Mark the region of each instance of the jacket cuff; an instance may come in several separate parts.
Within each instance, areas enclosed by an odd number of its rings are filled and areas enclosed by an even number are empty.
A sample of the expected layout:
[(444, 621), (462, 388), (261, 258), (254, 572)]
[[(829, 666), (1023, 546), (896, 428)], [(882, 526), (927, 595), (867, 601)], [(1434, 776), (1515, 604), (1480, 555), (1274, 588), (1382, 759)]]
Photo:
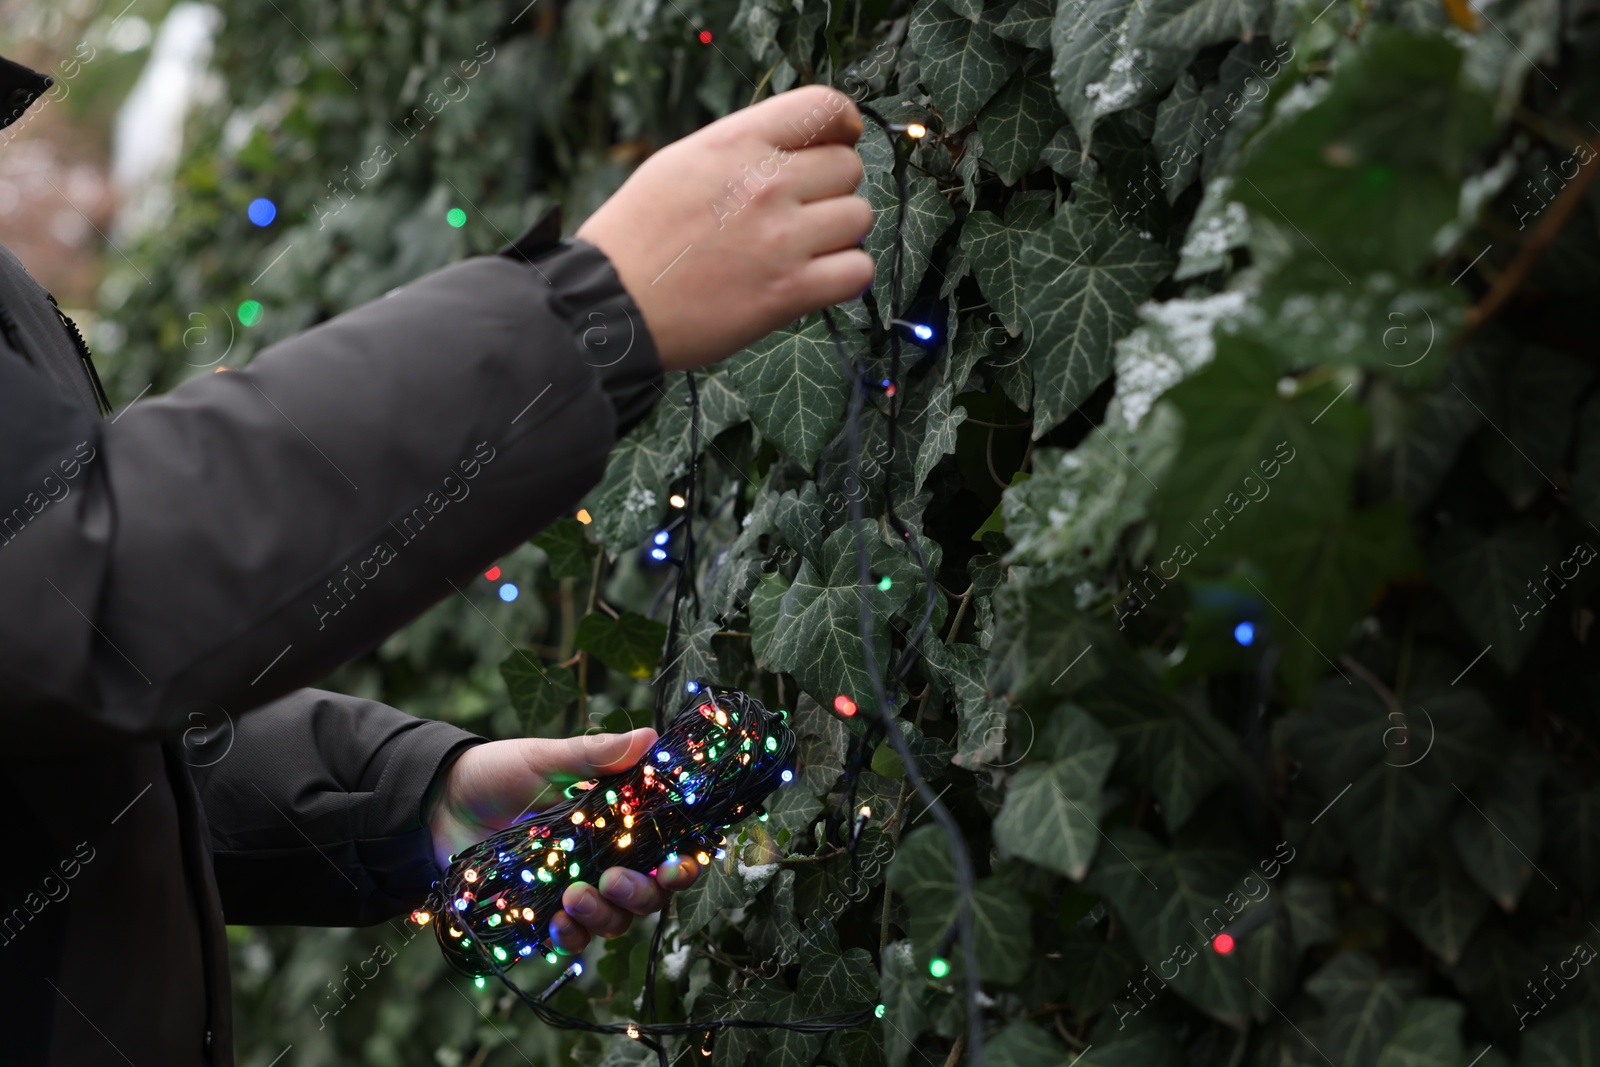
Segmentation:
[(580, 239), (560, 239), (561, 208), (551, 207), (518, 239), (500, 250), (498, 254), (527, 263), (552, 289), (550, 308), (567, 323), (585, 363), (593, 368), (616, 414), (618, 439), (625, 435), (645, 417), (661, 394), (663, 373), (658, 351), (635, 301), (625, 289), (611, 263), (600, 249)]
[(457, 758), (468, 749), (488, 740), (441, 721), (427, 721), (392, 738), (376, 755), (383, 767), (373, 797), (381, 799), (381, 808), (373, 812), (358, 844), (361, 862), (383, 895), (412, 908), (420, 906), (442, 872), (434, 858), (434, 841), (424, 817), (424, 803)]

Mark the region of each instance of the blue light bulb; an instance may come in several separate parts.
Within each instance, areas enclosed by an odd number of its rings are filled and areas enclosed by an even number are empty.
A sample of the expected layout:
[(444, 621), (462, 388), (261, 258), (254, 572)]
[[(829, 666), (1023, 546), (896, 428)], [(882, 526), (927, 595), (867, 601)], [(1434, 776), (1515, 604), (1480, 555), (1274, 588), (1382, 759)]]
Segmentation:
[(670, 539), (670, 532), (666, 530), (662, 530), (655, 534), (653, 540), (655, 545), (666, 545)]
[(1248, 647), (1253, 643), (1255, 635), (1254, 625), (1249, 621), (1242, 621), (1235, 626), (1233, 633), (1234, 639), (1241, 646)]
[(780, 777), (784, 783), (788, 783), (792, 781), (794, 776), (792, 771), (785, 769), (787, 770), (782, 771)]
[(581, 961), (575, 961), (571, 966), (571, 970), (574, 976), (580, 976), (583, 974), (584, 968)]
[(668, 553), (662, 548), (657, 547), (651, 549), (649, 553), (652, 559), (659, 561), (665, 561), (668, 557)]
[(501, 600), (508, 603), (516, 600), (519, 595), (519, 589), (515, 584), (507, 582), (503, 584), (499, 587), (498, 594)]
[(657, 751), (657, 757), (658, 762), (665, 763), (670, 762), (671, 756), (669, 752), (665, 750)]
[(535, 877), (531, 870), (525, 869), (521, 871), (521, 878), (526, 883), (531, 883)]
[(686, 794), (685, 799), (686, 803), (693, 804), (697, 801), (697, 794), (691, 791)]
[(686, 691), (690, 693), (694, 693), (699, 691), (700, 687), (699, 682), (691, 680), (686, 683)]
[(259, 227), (265, 227), (271, 224), (276, 216), (277, 210), (275, 204), (268, 198), (257, 198), (248, 205), (247, 216), (252, 223)]
[(931, 340), (934, 335), (934, 331), (931, 327), (924, 324), (915, 324), (912, 328), (912, 332), (919, 340), (926, 341)]

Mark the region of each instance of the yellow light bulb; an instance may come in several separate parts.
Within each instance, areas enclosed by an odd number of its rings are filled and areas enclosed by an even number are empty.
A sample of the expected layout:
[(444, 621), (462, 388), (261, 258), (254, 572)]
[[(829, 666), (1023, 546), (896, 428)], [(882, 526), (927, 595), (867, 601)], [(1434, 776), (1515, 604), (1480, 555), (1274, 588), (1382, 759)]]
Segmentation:
[(669, 502), (672, 507), (681, 509), (685, 507), (687, 502), (682, 494), (674, 493), (669, 498)]
[(634, 817), (630, 814), (624, 816), (623, 821), (624, 827), (631, 829), (634, 824)]
[(577, 520), (582, 524), (587, 525), (593, 521), (586, 509), (580, 509), (576, 515)]
[(640, 1032), (636, 1025), (630, 1023), (627, 1028), (626, 1033), (631, 1039), (638, 1040), (640, 1037)]
[(583, 823), (585, 817), (583, 812), (579, 811), (574, 811), (571, 816), (571, 822), (576, 825)]
[(603, 829), (606, 824), (606, 819), (602, 816), (595, 819), (594, 824), (597, 829)]
[(524, 920), (530, 922), (534, 921), (535, 913), (532, 908), (524, 907), (522, 910), (522, 916)]
[(922, 123), (911, 123), (907, 125), (905, 132), (907, 136), (913, 139), (920, 139), (927, 135), (927, 128)]
[(561, 862), (561, 854), (556, 851), (551, 851), (547, 857), (547, 865), (551, 867), (559, 866)]
[(625, 848), (630, 846), (632, 841), (632, 834), (625, 834), (619, 839), (618, 843), (619, 847)]
[(466, 881), (470, 883), (476, 882), (478, 877), (477, 873), (475, 869), (468, 868), (464, 873), (463, 876)]
[(860, 816), (863, 818), (870, 818), (872, 814), (870, 806), (866, 805), (862, 805), (859, 811)]
[(699, 852), (696, 856), (697, 861), (702, 865), (708, 865), (710, 862), (710, 856), (704, 852)]
[(412, 920), (419, 925), (426, 925), (431, 919), (431, 913), (420, 909), (413, 912), (411, 916)]

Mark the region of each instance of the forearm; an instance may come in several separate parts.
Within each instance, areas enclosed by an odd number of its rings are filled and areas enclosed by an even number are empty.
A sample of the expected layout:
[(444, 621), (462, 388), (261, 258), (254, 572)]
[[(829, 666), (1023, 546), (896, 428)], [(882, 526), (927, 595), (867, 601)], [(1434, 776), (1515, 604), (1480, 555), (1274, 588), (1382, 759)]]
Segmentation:
[(419, 905), (438, 873), (424, 811), (427, 792), (464, 750), (484, 740), (446, 723), (418, 719), (379, 703), (317, 690), (299, 690), (238, 720), (227, 754), (209, 766), (191, 768), (206, 814), (213, 853), (213, 866), (228, 923), (320, 925), (365, 925), (406, 912)]
[(0, 600), (13, 609), (0, 634), (0, 672), (14, 709), (30, 713), (30, 730), (94, 728), (130, 736), (158, 733), (219, 705), (236, 714), (310, 682), (370, 647), (567, 509), (599, 478), (619, 427), (647, 411), (660, 371), (650, 339), (602, 255), (578, 244), (530, 264), (492, 255), (456, 264), (263, 352), (247, 369), (199, 378), (92, 431), (96, 460), (85, 465), (70, 496), (46, 508), (0, 550)]

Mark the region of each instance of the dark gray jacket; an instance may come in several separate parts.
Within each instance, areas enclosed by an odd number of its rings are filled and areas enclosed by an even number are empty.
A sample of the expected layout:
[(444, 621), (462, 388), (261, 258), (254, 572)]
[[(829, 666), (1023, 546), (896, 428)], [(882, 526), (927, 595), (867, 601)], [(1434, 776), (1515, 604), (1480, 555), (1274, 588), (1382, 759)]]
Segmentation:
[[(370, 648), (571, 507), (601, 476), (610, 446), (659, 396), (661, 367), (638, 310), (597, 248), (561, 237), (554, 212), (502, 253), (459, 262), (261, 352), (246, 368), (197, 378), (108, 419), (87, 351), (75, 329), (11, 254), (0, 247), (0, 708), (10, 721), (0, 759), (0, 807), (9, 825), (0, 880), (0, 1054), (6, 1064), (232, 1064), (225, 923), (373, 924), (416, 907), (438, 873), (420, 814), (425, 790), (450, 760), (479, 739), (447, 724), (419, 720), (377, 703), (301, 688)], [(0, 59), (0, 128), (49, 87), (49, 79)]]

